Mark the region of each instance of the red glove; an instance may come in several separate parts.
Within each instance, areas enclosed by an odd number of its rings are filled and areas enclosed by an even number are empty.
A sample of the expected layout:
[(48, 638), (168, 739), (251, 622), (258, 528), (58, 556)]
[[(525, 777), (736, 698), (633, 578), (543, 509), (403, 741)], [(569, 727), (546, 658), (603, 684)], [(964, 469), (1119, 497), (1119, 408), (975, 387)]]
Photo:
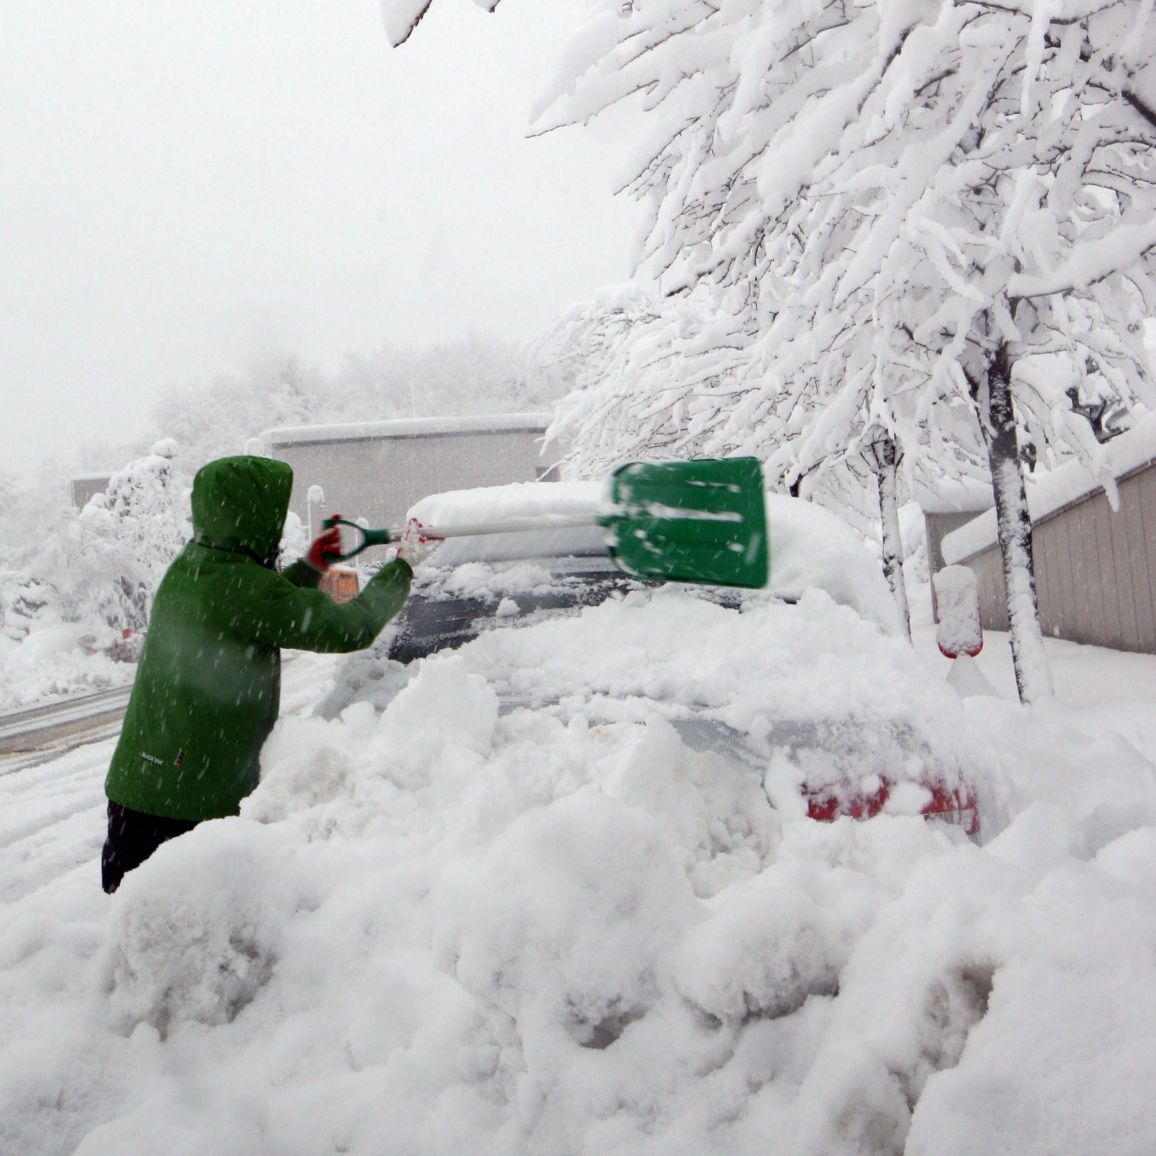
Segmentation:
[(305, 557), (306, 564), (321, 573), (325, 573), (333, 561), (339, 558), (341, 553), (341, 545), (340, 528), (335, 525), (323, 533), (312, 542)]

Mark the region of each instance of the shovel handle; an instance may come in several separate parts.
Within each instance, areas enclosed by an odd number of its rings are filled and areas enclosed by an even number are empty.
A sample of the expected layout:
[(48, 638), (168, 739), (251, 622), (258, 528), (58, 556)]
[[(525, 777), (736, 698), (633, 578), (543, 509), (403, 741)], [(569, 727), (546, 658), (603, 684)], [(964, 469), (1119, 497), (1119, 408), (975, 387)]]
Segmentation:
[[(445, 528), (423, 527), (422, 532), (427, 538), (440, 539), (521, 531), (592, 525), (597, 524), (597, 516), (593, 511), (564, 514), (548, 514), (490, 522), (459, 525)], [(393, 544), (400, 540), (402, 531), (394, 529), (367, 529), (344, 518), (326, 518), (323, 523), (325, 530), (337, 525), (347, 526), (362, 536), (362, 541), (352, 550), (335, 556), (338, 561), (348, 560), (368, 548)]]
[(399, 540), (401, 533), (387, 529), (367, 529), (347, 519), (337, 517), (325, 518), (322, 525), (327, 530), (339, 525), (349, 528), (362, 536), (360, 543), (352, 550), (331, 556), (338, 561), (345, 561), (354, 557), (369, 547), (389, 545)]

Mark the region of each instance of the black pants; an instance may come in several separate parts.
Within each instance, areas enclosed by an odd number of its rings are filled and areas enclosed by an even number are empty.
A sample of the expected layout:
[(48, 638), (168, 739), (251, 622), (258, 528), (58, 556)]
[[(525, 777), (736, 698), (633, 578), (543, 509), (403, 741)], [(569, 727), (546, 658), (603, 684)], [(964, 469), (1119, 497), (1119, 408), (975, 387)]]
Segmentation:
[(163, 843), (190, 830), (197, 825), (196, 821), (170, 819), (144, 814), (108, 801), (108, 834), (102, 852), (102, 883), (104, 891), (111, 894), (116, 891), (126, 873), (140, 865)]

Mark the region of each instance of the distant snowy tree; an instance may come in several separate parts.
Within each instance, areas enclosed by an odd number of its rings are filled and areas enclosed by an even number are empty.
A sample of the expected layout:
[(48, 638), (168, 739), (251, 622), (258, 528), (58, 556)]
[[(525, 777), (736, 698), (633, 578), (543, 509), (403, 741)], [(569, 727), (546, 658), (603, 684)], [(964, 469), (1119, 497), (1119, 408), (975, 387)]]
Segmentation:
[(187, 483), (200, 465), (215, 458), (243, 452), (245, 442), (268, 427), (306, 424), (316, 419), (329, 389), (321, 371), (305, 366), (291, 357), (256, 366), (245, 376), (223, 376), (211, 383), (183, 383), (164, 392), (155, 406), (153, 416), (157, 426), (181, 446), (181, 456), (173, 465)]
[(0, 476), (0, 637), (19, 642), (30, 632), (39, 617), (56, 598), (56, 590), (40, 575), (33, 573), (32, 560), (57, 531), (58, 516), (53, 504), (59, 507), (63, 504), (63, 492), (59, 484), (46, 491), (12, 477)]
[(459, 339), (429, 347), (416, 356), (413, 373), (419, 416), (454, 416), (509, 411), (522, 407), (528, 400), (520, 354), (516, 345), (477, 333), (471, 333)]
[(528, 372), (523, 355), (515, 343), (473, 333), (459, 340), (421, 348), (384, 343), (369, 354), (348, 354), (333, 374), (286, 357), (253, 367), (247, 374), (221, 377), (209, 384), (186, 384), (167, 390), (154, 409), (156, 425), (178, 440), (183, 450), (175, 467), (187, 482), (198, 467), (213, 458), (244, 452), (247, 442), (267, 429), (290, 426), (510, 411), (542, 403), (528, 386)]
[(113, 475), (104, 493), (95, 495), (82, 510), (73, 513), (32, 564), (34, 572), (50, 582), (57, 592), (60, 615), (67, 621), (91, 621), (122, 632), (138, 633), (145, 628), (154, 592), (168, 566), (190, 535), (185, 488), (174, 482), (172, 461), (177, 452), (175, 442), (165, 439), (153, 447), (153, 451)]
[[(649, 114), (651, 134), (637, 153), (630, 189), (654, 208), (641, 268), (669, 295), (694, 296), (712, 313), (716, 347), (678, 335), (663, 371), (604, 384), (631, 390), (617, 412), (648, 412), (658, 387), (683, 389), (689, 426), (707, 447), (755, 451), (787, 482), (839, 468), (889, 438), (908, 472), (972, 471), (984, 460), (992, 478), (1008, 589), (1017, 684), (1025, 702), (1051, 693), (1035, 604), (1022, 458), (1077, 453), (1099, 467), (1100, 445), (1080, 410), (1101, 401), (1123, 409), (1152, 402), (1151, 369), (1139, 335), (1143, 318), (1156, 311), (1156, 21), (1150, 0), (1052, 0), (1049, 4), (884, 0), (851, 5), (835, 0), (637, 0), (628, 13), (609, 0), (583, 36), (541, 128), (580, 122), (617, 101), (636, 99)], [(888, 453), (882, 453), (879, 496), (889, 502)]]

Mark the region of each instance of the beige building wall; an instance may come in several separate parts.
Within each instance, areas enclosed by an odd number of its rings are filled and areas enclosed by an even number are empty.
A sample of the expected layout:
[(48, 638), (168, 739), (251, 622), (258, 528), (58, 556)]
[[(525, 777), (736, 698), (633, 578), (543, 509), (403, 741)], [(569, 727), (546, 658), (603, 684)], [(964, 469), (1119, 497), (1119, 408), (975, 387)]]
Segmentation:
[[(336, 513), (353, 521), (364, 517), (372, 528), (401, 527), (409, 507), (427, 495), (444, 491), (535, 480), (548, 470), (552, 460), (542, 456), (544, 434), (548, 418), (494, 421), (509, 428), (485, 428), (484, 420), (472, 418), (453, 423), (446, 419), (435, 422), (388, 422), (357, 426), (269, 431), (262, 437), (271, 456), (287, 462), (295, 473), (290, 508), (315, 535), (323, 518)], [(311, 508), (307, 498), (313, 486), (320, 486), (324, 494), (324, 506)], [(379, 552), (367, 551), (368, 561)]]
[(97, 475), (84, 475), (72, 478), (70, 482), (71, 498), (73, 506), (77, 509), (82, 509), (93, 496), (106, 490), (111, 477), (111, 472)]
[[(1118, 481), (1119, 509), (1114, 512), (1103, 490), (1096, 492), (1038, 521), (1033, 529), (1033, 550), (1041, 627), (1047, 636), (1130, 651), (1156, 654), (1156, 464), (1150, 464)], [(1005, 632), (1009, 628), (1000, 552), (995, 545), (959, 563), (972, 569), (978, 580), (983, 628)]]

